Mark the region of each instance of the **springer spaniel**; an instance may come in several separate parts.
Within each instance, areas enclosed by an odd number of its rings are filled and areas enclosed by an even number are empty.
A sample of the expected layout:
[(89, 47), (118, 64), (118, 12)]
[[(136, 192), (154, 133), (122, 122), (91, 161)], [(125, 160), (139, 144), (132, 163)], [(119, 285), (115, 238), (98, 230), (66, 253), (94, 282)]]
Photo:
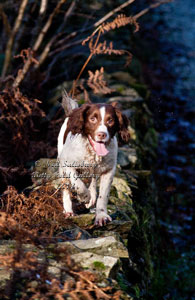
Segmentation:
[[(65, 120), (61, 128), (58, 138), (58, 147), (59, 173), (63, 182), (68, 179), (70, 183), (74, 188), (80, 201), (85, 201), (87, 208), (95, 206), (96, 200), (96, 183), (97, 177), (100, 177), (100, 182), (99, 195), (97, 199), (95, 224), (101, 226), (112, 220), (107, 213), (107, 204), (111, 185), (116, 168), (118, 147), (117, 139), (115, 135), (118, 132), (118, 139), (120, 143), (127, 143), (129, 139), (128, 124), (128, 120), (126, 116), (122, 114), (118, 108), (116, 103), (110, 104), (84, 104), (79, 108), (75, 108), (69, 116)], [(66, 217), (74, 215), (72, 207), (71, 194), (70, 189), (63, 187), (63, 206)], [(91, 182), (88, 189), (81, 178), (85, 177), (91, 178)]]

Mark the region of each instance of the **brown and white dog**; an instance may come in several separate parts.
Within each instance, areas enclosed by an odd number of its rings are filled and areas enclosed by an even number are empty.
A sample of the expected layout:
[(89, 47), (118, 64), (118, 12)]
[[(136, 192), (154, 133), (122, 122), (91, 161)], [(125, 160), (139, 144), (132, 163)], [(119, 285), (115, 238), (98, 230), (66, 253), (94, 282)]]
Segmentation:
[[(120, 112), (115, 103), (111, 104), (85, 104), (80, 107), (73, 110), (69, 117), (66, 118), (61, 128), (58, 138), (58, 145), (59, 173), (62, 178), (64, 173), (69, 179), (71, 184), (75, 188), (79, 200), (87, 202), (86, 207), (93, 207), (96, 202), (96, 178), (95, 174), (99, 175), (100, 181), (99, 195), (97, 199), (95, 224), (101, 226), (112, 219), (107, 213), (107, 204), (111, 185), (116, 168), (118, 148), (116, 133), (118, 133), (118, 139), (120, 143), (127, 143), (130, 137), (128, 130), (128, 118)], [(66, 216), (74, 215), (72, 207), (72, 203), (69, 189), (63, 189), (63, 202), (64, 212)], [(91, 173), (91, 182), (88, 189), (79, 175), (79, 174), (87, 172), (89, 178)], [(84, 169), (83, 164), (88, 167)]]

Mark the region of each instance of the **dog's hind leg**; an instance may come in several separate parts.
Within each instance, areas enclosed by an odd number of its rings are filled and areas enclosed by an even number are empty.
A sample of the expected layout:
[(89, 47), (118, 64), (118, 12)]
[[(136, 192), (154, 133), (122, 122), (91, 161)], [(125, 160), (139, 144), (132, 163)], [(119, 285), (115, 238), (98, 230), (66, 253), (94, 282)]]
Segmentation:
[(78, 198), (79, 201), (84, 202), (89, 202), (91, 196), (90, 195), (90, 191), (89, 191), (84, 183), (79, 177), (75, 168), (68, 168), (68, 169), (70, 173), (70, 181), (72, 186), (75, 190), (77, 194)]
[(96, 201), (96, 194), (97, 196), (96, 187), (96, 178), (92, 178), (92, 180), (88, 189), (90, 192), (91, 197), (89, 203), (88, 203), (85, 205), (87, 209), (88, 208), (93, 207), (95, 205)]

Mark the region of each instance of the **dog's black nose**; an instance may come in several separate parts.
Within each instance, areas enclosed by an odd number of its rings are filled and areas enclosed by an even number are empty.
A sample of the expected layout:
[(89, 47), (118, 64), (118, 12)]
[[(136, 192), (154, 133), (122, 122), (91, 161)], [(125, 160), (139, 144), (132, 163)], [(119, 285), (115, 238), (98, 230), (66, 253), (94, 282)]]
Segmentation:
[(107, 136), (108, 135), (104, 132), (98, 132), (98, 134), (97, 135), (100, 140), (102, 140), (106, 138)]

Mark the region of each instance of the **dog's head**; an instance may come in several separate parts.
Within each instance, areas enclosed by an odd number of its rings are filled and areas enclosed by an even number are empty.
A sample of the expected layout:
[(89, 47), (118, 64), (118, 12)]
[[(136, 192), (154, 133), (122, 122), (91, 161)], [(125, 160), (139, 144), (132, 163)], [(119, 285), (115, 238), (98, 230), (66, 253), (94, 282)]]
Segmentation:
[(122, 114), (118, 108), (116, 102), (111, 104), (83, 104), (80, 108), (74, 109), (69, 118), (68, 127), (68, 131), (70, 131), (74, 134), (81, 134), (88, 137), (91, 143), (95, 143), (97, 149), (105, 156), (104, 146), (109, 144), (110, 140), (113, 138), (116, 133), (118, 133), (119, 144), (126, 143), (129, 141), (130, 135), (128, 130), (128, 126), (129, 122), (126, 116)]

